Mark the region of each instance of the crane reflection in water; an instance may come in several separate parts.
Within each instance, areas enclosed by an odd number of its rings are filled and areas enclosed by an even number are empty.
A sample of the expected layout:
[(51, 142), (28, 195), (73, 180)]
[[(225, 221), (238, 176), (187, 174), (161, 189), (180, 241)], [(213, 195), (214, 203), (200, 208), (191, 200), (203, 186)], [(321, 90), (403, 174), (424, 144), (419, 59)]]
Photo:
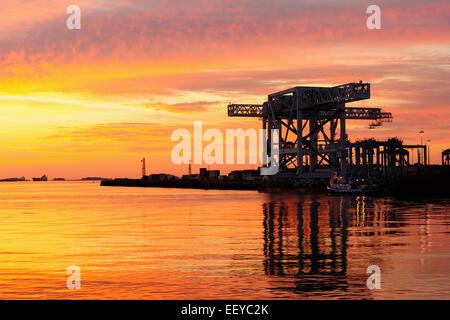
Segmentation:
[[(396, 243), (377, 243), (377, 236), (395, 233), (400, 222), (389, 223), (391, 215), (385, 205), (379, 200), (368, 199), (364, 197), (331, 197), (325, 202), (323, 197), (318, 198), (313, 195), (304, 195), (297, 200), (289, 199), (274, 199), (263, 204), (264, 226), (264, 270), (267, 275), (293, 279), (293, 286), (287, 287), (281, 287), (275, 282), (275, 290), (283, 289), (303, 294), (322, 292), (328, 292), (331, 296), (338, 291), (345, 291), (351, 286), (353, 291), (366, 292), (367, 269), (367, 258), (372, 256), (374, 264), (381, 263), (379, 249), (383, 250)], [(348, 252), (349, 246), (359, 249), (360, 259), (352, 259), (353, 266), (348, 265)], [(353, 238), (350, 244), (349, 236)]]

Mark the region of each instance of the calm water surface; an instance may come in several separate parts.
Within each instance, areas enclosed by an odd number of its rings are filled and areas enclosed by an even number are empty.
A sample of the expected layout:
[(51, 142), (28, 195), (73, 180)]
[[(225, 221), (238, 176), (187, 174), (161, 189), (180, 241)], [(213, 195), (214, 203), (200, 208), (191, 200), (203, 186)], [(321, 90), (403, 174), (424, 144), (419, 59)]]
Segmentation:
[[(450, 299), (450, 198), (418, 201), (351, 196), (266, 194), (249, 191), (216, 191), (139, 188), (100, 187), (98, 182), (18, 182), (0, 184), (1, 221), (0, 228), (0, 298), (79, 299), (318, 299), (404, 299)], [(72, 265), (81, 267), (81, 290), (66, 289), (66, 268)], [(371, 264), (381, 267), (381, 290), (368, 290), (366, 268)]]

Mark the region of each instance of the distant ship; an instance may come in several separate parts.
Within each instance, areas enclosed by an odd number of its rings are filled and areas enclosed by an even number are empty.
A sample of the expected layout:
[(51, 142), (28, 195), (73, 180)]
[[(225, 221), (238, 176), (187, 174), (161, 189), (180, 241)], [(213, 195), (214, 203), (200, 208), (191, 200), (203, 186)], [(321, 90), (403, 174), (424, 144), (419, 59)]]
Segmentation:
[(1, 179), (0, 181), (3, 182), (11, 182), (22, 181), (26, 181), (25, 177), (20, 177), (22, 178), (11, 178)]
[(44, 174), (42, 177), (38, 178), (33, 178), (33, 181), (47, 181), (48, 179), (46, 175)]

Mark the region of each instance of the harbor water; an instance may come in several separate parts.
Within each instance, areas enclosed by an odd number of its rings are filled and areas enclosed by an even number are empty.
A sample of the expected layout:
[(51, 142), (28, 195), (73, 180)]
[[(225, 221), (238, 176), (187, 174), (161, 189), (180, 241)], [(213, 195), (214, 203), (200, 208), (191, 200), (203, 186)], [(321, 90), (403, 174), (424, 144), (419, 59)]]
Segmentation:
[[(45, 182), (0, 182), (1, 219), (0, 224), (0, 299), (288, 299), (450, 299), (450, 199), (406, 199), (320, 194), (275, 194), (241, 191), (114, 187), (101, 187), (98, 182), (49, 181)], [(381, 288), (370, 290), (367, 286), (367, 268), (373, 265), (380, 267)], [(80, 289), (67, 289), (68, 267), (80, 268)]]

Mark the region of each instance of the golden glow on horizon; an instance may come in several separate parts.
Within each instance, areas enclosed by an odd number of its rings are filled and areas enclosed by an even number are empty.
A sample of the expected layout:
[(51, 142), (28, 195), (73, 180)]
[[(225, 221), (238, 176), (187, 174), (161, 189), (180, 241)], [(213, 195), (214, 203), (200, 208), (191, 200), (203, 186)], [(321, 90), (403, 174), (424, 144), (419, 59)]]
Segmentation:
[[(284, 23), (291, 28), (297, 40), (285, 36), (283, 23), (269, 28), (263, 24), (258, 25), (257, 36), (231, 23), (222, 26), (212, 15), (220, 4), (211, 3), (205, 8), (195, 7), (195, 16), (180, 18), (181, 9), (169, 4), (149, 8), (138, 0), (127, 3), (80, 1), (87, 18), (79, 33), (72, 33), (53, 21), (65, 16), (65, 8), (48, 1), (41, 0), (29, 5), (6, 1), (0, 7), (10, 12), (0, 24), (0, 55), (0, 115), (2, 122), (0, 177), (37, 175), (41, 171), (53, 176), (81, 177), (92, 173), (108, 176), (136, 176), (141, 156), (150, 157), (152, 170), (182, 174), (186, 168), (171, 166), (170, 151), (174, 144), (170, 140), (171, 130), (182, 127), (191, 130), (194, 120), (201, 120), (208, 126), (223, 130), (228, 127), (261, 127), (256, 119), (247, 120), (226, 118), (226, 104), (230, 102), (262, 103), (268, 93), (296, 85), (337, 84), (362, 80), (372, 82), (372, 99), (359, 105), (379, 106), (394, 114), (394, 122), (376, 130), (367, 130), (367, 123), (349, 122), (350, 139), (369, 137), (383, 138), (398, 136), (408, 143), (418, 143), (418, 130), (425, 130), (426, 139), (432, 140), (431, 153), (433, 163), (440, 161), (440, 151), (450, 145), (448, 134), (449, 98), (448, 86), (450, 67), (448, 53), (450, 42), (440, 15), (450, 10), (443, 2), (416, 4), (407, 10), (397, 6), (385, 8), (386, 27), (378, 33), (369, 33), (351, 13), (353, 8), (344, 8), (336, 13), (337, 21), (330, 21), (330, 26), (312, 30), (311, 20), (288, 18)], [(400, 27), (389, 22), (390, 15), (405, 19), (404, 15), (413, 9), (422, 14), (423, 28), (415, 25)], [(320, 12), (299, 3), (299, 12), (293, 11), (293, 17), (308, 9), (312, 18), (320, 19)], [(147, 22), (147, 15), (157, 14), (151, 10), (164, 12), (166, 20), (162, 28), (157, 19)], [(236, 12), (236, 18), (258, 19), (259, 8), (252, 17), (246, 17), (245, 10)], [(106, 23), (112, 21), (121, 27), (108, 29)], [(49, 7), (45, 12), (35, 10), (38, 5)], [(210, 28), (200, 27), (202, 21), (211, 22)], [(284, 4), (280, 2), (272, 10), (282, 10)], [(120, 12), (120, 7), (128, 7), (132, 13)], [(344, 28), (352, 36), (343, 38)], [(20, 13), (27, 22), (21, 24)], [(432, 20), (427, 13), (435, 13)]]

